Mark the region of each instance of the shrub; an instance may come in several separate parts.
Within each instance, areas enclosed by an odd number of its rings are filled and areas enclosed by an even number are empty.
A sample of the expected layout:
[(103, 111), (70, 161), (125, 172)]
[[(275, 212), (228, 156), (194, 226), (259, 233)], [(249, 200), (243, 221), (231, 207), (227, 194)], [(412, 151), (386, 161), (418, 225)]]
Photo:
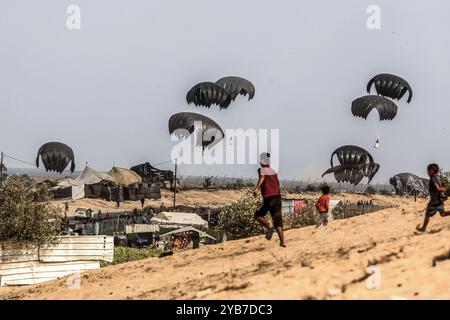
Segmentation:
[(114, 248), (114, 255), (113, 262), (109, 263), (103, 262), (102, 266), (112, 265), (124, 263), (134, 261), (142, 260), (155, 257), (159, 257), (159, 256), (163, 251), (159, 249), (145, 248), (135, 248), (123, 247), (119, 246)]
[(18, 243), (39, 245), (55, 243), (58, 232), (57, 228), (60, 222), (60, 216), (55, 208), (50, 204), (51, 194), (48, 188), (43, 184), (35, 184), (32, 180), (25, 176), (21, 175), (10, 175), (4, 182), (0, 188), (0, 241), (10, 241)]
[(261, 204), (261, 200), (259, 198), (255, 198), (249, 190), (246, 190), (242, 197), (224, 208), (224, 211), (219, 214), (218, 221), (218, 229), (222, 230), (232, 239), (239, 239), (259, 235), (263, 233), (264, 229), (260, 224), (255, 221), (254, 216), (255, 212)]

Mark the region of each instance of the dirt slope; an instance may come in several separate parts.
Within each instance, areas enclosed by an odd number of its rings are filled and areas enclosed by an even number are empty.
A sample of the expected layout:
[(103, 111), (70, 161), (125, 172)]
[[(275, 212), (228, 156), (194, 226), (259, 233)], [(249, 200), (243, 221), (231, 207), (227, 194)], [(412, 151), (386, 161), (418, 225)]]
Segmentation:
[[(422, 219), (422, 214), (425, 204), (423, 200), (417, 203), (397, 198), (401, 206), (345, 220), (334, 221), (326, 227), (311, 227), (286, 231), (288, 248), (280, 248), (276, 237), (270, 242), (261, 237), (229, 242), (182, 253), (160, 259), (152, 259), (113, 266), (82, 274), (80, 289), (69, 289), (66, 285), (66, 278), (44, 284), (21, 288), (0, 288), (0, 298), (7, 299), (355, 299), (417, 299), (450, 298), (450, 262), (449, 258), (450, 246), (450, 218), (435, 217), (430, 224), (428, 233), (416, 234), (413, 229)], [(366, 267), (370, 264), (378, 266), (381, 277), (381, 288), (368, 290)], [(433, 268), (433, 258), (440, 255), (442, 259)]]

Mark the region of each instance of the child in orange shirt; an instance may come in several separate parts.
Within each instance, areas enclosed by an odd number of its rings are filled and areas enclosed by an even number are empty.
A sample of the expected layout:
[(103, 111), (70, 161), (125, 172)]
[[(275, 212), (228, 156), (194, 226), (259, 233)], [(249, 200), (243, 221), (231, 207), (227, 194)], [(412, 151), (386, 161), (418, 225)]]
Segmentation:
[(321, 189), (322, 192), (322, 196), (320, 196), (315, 205), (317, 210), (319, 213), (319, 221), (316, 227), (318, 227), (323, 224), (325, 227), (328, 223), (328, 218), (329, 206), (330, 198), (329, 194), (330, 192), (330, 188), (328, 185), (324, 185)]

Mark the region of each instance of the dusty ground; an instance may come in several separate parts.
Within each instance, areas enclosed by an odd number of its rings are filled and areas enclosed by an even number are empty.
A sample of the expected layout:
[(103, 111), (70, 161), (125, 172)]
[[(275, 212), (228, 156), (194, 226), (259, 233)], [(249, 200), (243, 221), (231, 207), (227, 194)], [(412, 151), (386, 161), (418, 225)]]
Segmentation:
[[(434, 217), (426, 234), (419, 234), (414, 231), (417, 224), (422, 221), (422, 213), (425, 206), (425, 200), (415, 203), (411, 200), (377, 196), (379, 201), (398, 203), (398, 207), (344, 220), (333, 221), (326, 227), (310, 227), (286, 231), (288, 248), (279, 248), (276, 236), (270, 243), (261, 236), (202, 248), (198, 250), (180, 253), (161, 259), (157, 258), (108, 267), (82, 274), (81, 289), (68, 289), (65, 278), (44, 284), (20, 288), (0, 288), (0, 298), (9, 299), (437, 299), (450, 299), (450, 218)], [(381, 281), (381, 288), (369, 290), (368, 285), (376, 275), (367, 278), (367, 265), (376, 265)], [(439, 255), (443, 259), (433, 266), (433, 259)]]
[[(233, 190), (190, 190), (177, 193), (176, 198), (176, 205), (198, 206), (221, 207), (240, 197), (241, 192)], [(108, 212), (127, 211), (131, 211), (135, 208), (141, 209), (141, 205), (140, 201), (126, 201), (121, 204), (120, 208), (117, 208), (117, 203), (98, 199), (81, 199), (79, 200), (69, 201), (69, 216), (73, 215), (75, 210), (79, 207), (91, 208), (96, 213), (99, 209), (104, 213)], [(161, 192), (162, 198), (158, 200), (145, 200), (145, 206), (149, 206), (160, 207), (162, 202), (167, 207), (173, 206), (173, 193), (163, 189)], [(52, 202), (61, 212), (64, 212), (64, 200), (56, 200)]]

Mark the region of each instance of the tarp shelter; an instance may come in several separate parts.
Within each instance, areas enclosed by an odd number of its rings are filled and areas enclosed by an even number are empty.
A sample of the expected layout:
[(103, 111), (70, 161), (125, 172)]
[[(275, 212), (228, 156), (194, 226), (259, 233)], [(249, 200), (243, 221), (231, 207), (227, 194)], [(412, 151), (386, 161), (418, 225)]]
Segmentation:
[(308, 203), (306, 199), (290, 199), (282, 198), (282, 213), (285, 214), (296, 214), (297, 216), (306, 213), (308, 209)]
[(82, 174), (76, 178), (74, 180), (82, 184), (89, 185), (91, 185), (99, 183), (105, 181), (111, 182), (115, 182), (113, 178), (109, 174), (97, 171), (88, 166), (86, 166)]
[(99, 172), (87, 166), (86, 167), (82, 174), (75, 179), (79, 184), (84, 185), (85, 197), (90, 198), (100, 198), (102, 194), (103, 188), (103, 184), (107, 183), (111, 183), (116, 186), (116, 183), (112, 177), (107, 174), (103, 172)]
[(69, 198), (73, 200), (76, 200), (81, 199), (85, 197), (84, 184), (80, 184), (80, 182), (70, 178), (66, 178), (58, 182), (57, 187), (54, 188), (53, 191), (55, 198), (63, 199), (65, 198)]
[(133, 171), (123, 168), (113, 167), (108, 173), (114, 180), (117, 183), (121, 185), (128, 186), (130, 185), (142, 183), (142, 179), (138, 174)]
[(333, 217), (345, 217), (343, 216), (344, 212), (344, 205), (342, 201), (340, 200), (330, 200), (329, 207), (329, 212), (332, 214), (329, 214), (329, 220), (333, 220)]
[(171, 231), (162, 235), (161, 236), (161, 237), (165, 237), (169, 236), (186, 232), (195, 232), (199, 233), (200, 237), (203, 238), (205, 237), (210, 239), (214, 241), (218, 241), (215, 238), (209, 235), (205, 232), (199, 230), (193, 227), (189, 226), (187, 227), (182, 228), (172, 231)]
[(192, 226), (203, 227), (208, 228), (208, 222), (195, 213), (177, 212), (162, 212), (155, 216), (149, 222), (159, 224), (165, 226), (175, 227)]
[[(56, 198), (71, 198), (72, 200), (76, 200), (81, 199), (87, 196), (86, 191), (89, 191), (86, 186), (92, 186), (97, 185), (103, 182), (115, 183), (113, 178), (107, 174), (99, 172), (87, 166), (86, 167), (82, 174), (74, 179), (70, 178), (66, 178), (58, 182), (58, 184), (54, 192)], [(101, 193), (101, 185), (99, 190)]]

